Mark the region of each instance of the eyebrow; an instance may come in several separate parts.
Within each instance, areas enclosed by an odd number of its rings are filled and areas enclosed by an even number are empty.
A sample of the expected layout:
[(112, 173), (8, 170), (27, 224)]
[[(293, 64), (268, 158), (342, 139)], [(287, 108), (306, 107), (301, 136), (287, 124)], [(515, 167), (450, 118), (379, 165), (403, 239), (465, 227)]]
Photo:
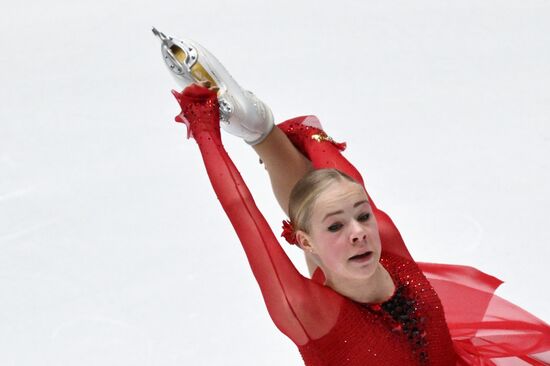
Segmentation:
[[(328, 217), (339, 214), (343, 213), (343, 210), (339, 210), (337, 211), (331, 212), (326, 215), (325, 216), (322, 221), (325, 221)], [(368, 200), (366, 199), (364, 200), (362, 200), (357, 202), (352, 206), (355, 208), (365, 203), (368, 203)]]

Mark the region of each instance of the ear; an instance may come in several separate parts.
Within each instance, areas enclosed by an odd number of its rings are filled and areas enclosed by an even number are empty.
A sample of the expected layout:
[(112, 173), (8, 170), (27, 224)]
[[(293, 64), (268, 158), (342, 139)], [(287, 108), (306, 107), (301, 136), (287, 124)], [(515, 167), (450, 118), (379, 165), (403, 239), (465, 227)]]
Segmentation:
[(314, 248), (313, 248), (311, 239), (309, 235), (305, 232), (301, 230), (297, 230), (295, 234), (297, 242), (299, 247), (306, 252), (312, 253)]

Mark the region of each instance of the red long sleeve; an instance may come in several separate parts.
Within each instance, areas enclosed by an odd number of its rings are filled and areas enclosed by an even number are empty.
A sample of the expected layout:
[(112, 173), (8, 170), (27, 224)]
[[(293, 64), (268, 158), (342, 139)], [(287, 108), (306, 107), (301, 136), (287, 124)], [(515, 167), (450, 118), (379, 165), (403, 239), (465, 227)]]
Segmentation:
[(327, 332), (335, 322), (341, 298), (329, 289), (312, 282), (301, 275), (284, 252), (265, 219), (258, 209), (244, 181), (222, 145), (218, 125), (219, 115), (215, 93), (193, 87), (180, 95), (176, 93), (191, 132), (199, 147), (209, 177), (217, 197), (231, 222), (241, 242), (254, 275), (259, 285), (270, 315), (277, 327), (297, 344), (306, 344), (311, 337), (318, 337)]

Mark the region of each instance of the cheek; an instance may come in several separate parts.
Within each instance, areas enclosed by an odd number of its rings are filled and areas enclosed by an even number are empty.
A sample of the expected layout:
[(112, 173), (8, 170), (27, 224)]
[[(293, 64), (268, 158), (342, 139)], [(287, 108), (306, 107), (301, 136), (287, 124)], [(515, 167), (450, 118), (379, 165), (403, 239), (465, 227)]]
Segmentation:
[(370, 230), (369, 231), (369, 237), (371, 238), (371, 242), (375, 249), (380, 250), (381, 248), (381, 242), (379, 232), (377, 227), (375, 227)]
[(318, 244), (319, 254), (324, 263), (328, 264), (331, 263), (339, 263), (344, 256), (345, 258), (349, 254), (347, 252), (348, 248), (346, 247), (347, 243), (345, 239), (345, 235), (341, 234), (328, 233), (323, 233), (318, 236)]

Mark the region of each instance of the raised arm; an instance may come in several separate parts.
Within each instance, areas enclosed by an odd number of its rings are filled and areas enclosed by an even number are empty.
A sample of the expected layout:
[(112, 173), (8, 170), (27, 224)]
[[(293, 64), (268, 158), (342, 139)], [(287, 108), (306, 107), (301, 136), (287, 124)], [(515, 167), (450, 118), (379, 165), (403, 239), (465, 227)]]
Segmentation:
[(219, 113), (216, 92), (192, 84), (181, 94), (174, 92), (182, 108), (182, 115), (175, 117), (177, 121), (185, 122), (198, 145), (209, 177), (216, 194), (221, 204), (232, 224), (241, 242), (254, 275), (259, 285), (269, 313), (277, 327), (297, 344), (305, 344), (311, 338), (328, 331), (334, 322), (338, 311), (339, 297), (329, 290), (301, 276), (278, 243), (268, 224), (256, 206), (252, 197), (242, 178), (222, 145), (219, 128)]

